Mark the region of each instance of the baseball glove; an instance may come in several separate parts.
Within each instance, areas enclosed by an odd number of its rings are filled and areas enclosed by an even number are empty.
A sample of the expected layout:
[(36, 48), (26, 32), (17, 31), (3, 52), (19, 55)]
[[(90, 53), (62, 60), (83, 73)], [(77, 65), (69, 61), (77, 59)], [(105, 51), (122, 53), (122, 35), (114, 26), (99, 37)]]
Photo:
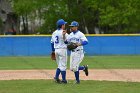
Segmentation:
[(52, 52), (51, 54), (51, 58), (52, 60), (56, 60), (55, 52)]
[(78, 47), (76, 43), (71, 42), (67, 45), (67, 49), (71, 51), (72, 50), (77, 48)]

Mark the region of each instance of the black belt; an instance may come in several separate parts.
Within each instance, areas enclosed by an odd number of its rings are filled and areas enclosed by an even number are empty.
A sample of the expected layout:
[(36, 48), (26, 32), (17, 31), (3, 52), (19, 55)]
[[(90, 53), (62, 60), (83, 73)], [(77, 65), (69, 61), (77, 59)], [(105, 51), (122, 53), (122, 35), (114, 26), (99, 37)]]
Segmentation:
[(72, 52), (74, 52), (79, 51), (84, 49), (78, 49), (76, 50), (72, 50)]

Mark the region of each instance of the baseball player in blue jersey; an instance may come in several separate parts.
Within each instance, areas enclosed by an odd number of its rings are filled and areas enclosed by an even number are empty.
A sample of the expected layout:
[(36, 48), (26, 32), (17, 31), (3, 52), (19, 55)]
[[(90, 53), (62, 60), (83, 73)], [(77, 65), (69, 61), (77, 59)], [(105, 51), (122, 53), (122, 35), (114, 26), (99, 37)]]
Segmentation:
[(78, 47), (77, 48), (72, 50), (70, 56), (70, 70), (74, 72), (76, 80), (76, 84), (79, 84), (80, 83), (79, 74), (79, 70), (83, 70), (84, 71), (86, 76), (88, 76), (88, 65), (80, 66), (80, 64), (82, 61), (84, 57), (84, 55), (83, 46), (88, 44), (88, 41), (84, 34), (80, 31), (78, 30), (78, 26), (79, 26), (78, 22), (74, 21), (70, 24), (72, 25), (69, 25), (70, 27), (71, 32), (67, 38), (66, 37), (65, 43), (71, 43), (69, 42), (76, 43)]
[[(58, 66), (56, 70), (56, 73), (54, 78), (55, 82), (59, 83), (63, 83), (65, 84), (67, 83), (66, 76), (67, 61), (67, 47), (65, 43), (64, 42), (64, 35), (66, 38), (68, 34), (62, 34), (66, 31), (64, 30), (65, 28), (65, 24), (68, 23), (63, 20), (63, 19), (59, 19), (57, 22), (57, 30), (54, 31), (52, 35), (51, 42), (52, 48), (52, 52), (55, 52), (56, 60)], [(59, 76), (61, 72), (62, 77), (62, 81), (60, 81)]]

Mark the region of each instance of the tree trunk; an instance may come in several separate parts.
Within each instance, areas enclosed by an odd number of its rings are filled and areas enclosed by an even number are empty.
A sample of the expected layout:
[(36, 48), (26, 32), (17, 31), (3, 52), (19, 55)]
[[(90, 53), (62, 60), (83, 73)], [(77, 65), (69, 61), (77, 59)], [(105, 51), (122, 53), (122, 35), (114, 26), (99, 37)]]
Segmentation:
[(29, 34), (28, 25), (28, 18), (27, 13), (25, 17), (26, 23), (26, 33), (24, 34)]
[(23, 34), (27, 33), (26, 32), (26, 28), (25, 19), (23, 15), (22, 15), (23, 27), (22, 35)]
[(89, 33), (85, 20), (84, 16), (83, 19), (83, 20), (85, 32), (86, 34), (90, 34)]

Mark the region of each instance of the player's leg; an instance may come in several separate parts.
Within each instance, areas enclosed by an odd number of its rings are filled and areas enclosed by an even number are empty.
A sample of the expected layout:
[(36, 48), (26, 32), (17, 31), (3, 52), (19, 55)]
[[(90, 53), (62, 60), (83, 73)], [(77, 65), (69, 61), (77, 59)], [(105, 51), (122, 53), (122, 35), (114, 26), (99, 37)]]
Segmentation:
[(83, 70), (87, 76), (88, 74), (88, 68), (85, 66), (80, 66), (80, 64), (82, 61), (84, 57), (84, 55), (83, 51), (78, 51), (76, 52), (71, 52), (70, 63), (70, 69), (74, 72), (76, 80), (76, 83), (79, 84), (80, 83), (79, 74), (79, 70)]
[(60, 83), (61, 81), (59, 78), (60, 72), (61, 72), (59, 68), (58, 69), (57, 67), (56, 72), (54, 79), (56, 83)]
[(84, 70), (86, 68), (84, 66), (80, 66), (80, 64), (82, 61), (84, 57), (84, 54), (82, 49), (81, 51), (77, 51), (76, 55), (77, 54), (78, 57), (79, 55), (79, 60), (77, 64), (79, 65), (79, 70)]
[(84, 71), (86, 76), (88, 76), (88, 65), (84, 65), (84, 70), (82, 71)]
[[(59, 52), (61, 52), (60, 55), (59, 59), (60, 58), (59, 62), (60, 60), (59, 64), (60, 62), (60, 69), (61, 71), (62, 79), (61, 83), (65, 83), (66, 85), (67, 81), (66, 79), (66, 75), (67, 61), (67, 50), (66, 49), (63, 49)], [(62, 53), (62, 51), (63, 51), (63, 52)]]
[(60, 81), (59, 77), (61, 70), (60, 72), (59, 63), (59, 59), (58, 50), (55, 51), (56, 57), (56, 62), (58, 66), (55, 73), (54, 79), (56, 83), (60, 83)]
[(74, 72), (76, 81), (75, 83), (78, 84), (80, 84), (79, 74), (79, 70)]
[(84, 53), (83, 50), (77, 52), (79, 52), (77, 55), (81, 56), (80, 57), (79, 61), (80, 59), (79, 64), (79, 70), (83, 70), (84, 71), (86, 76), (88, 76), (88, 65), (80, 66), (80, 64), (82, 61), (84, 57)]
[(79, 59), (76, 54), (75, 52), (71, 52), (70, 61), (70, 70), (74, 72), (75, 77), (76, 81), (76, 84), (79, 84), (80, 83), (79, 74), (79, 70), (78, 67), (79, 69), (79, 64), (77, 64), (77, 61), (79, 61)]

